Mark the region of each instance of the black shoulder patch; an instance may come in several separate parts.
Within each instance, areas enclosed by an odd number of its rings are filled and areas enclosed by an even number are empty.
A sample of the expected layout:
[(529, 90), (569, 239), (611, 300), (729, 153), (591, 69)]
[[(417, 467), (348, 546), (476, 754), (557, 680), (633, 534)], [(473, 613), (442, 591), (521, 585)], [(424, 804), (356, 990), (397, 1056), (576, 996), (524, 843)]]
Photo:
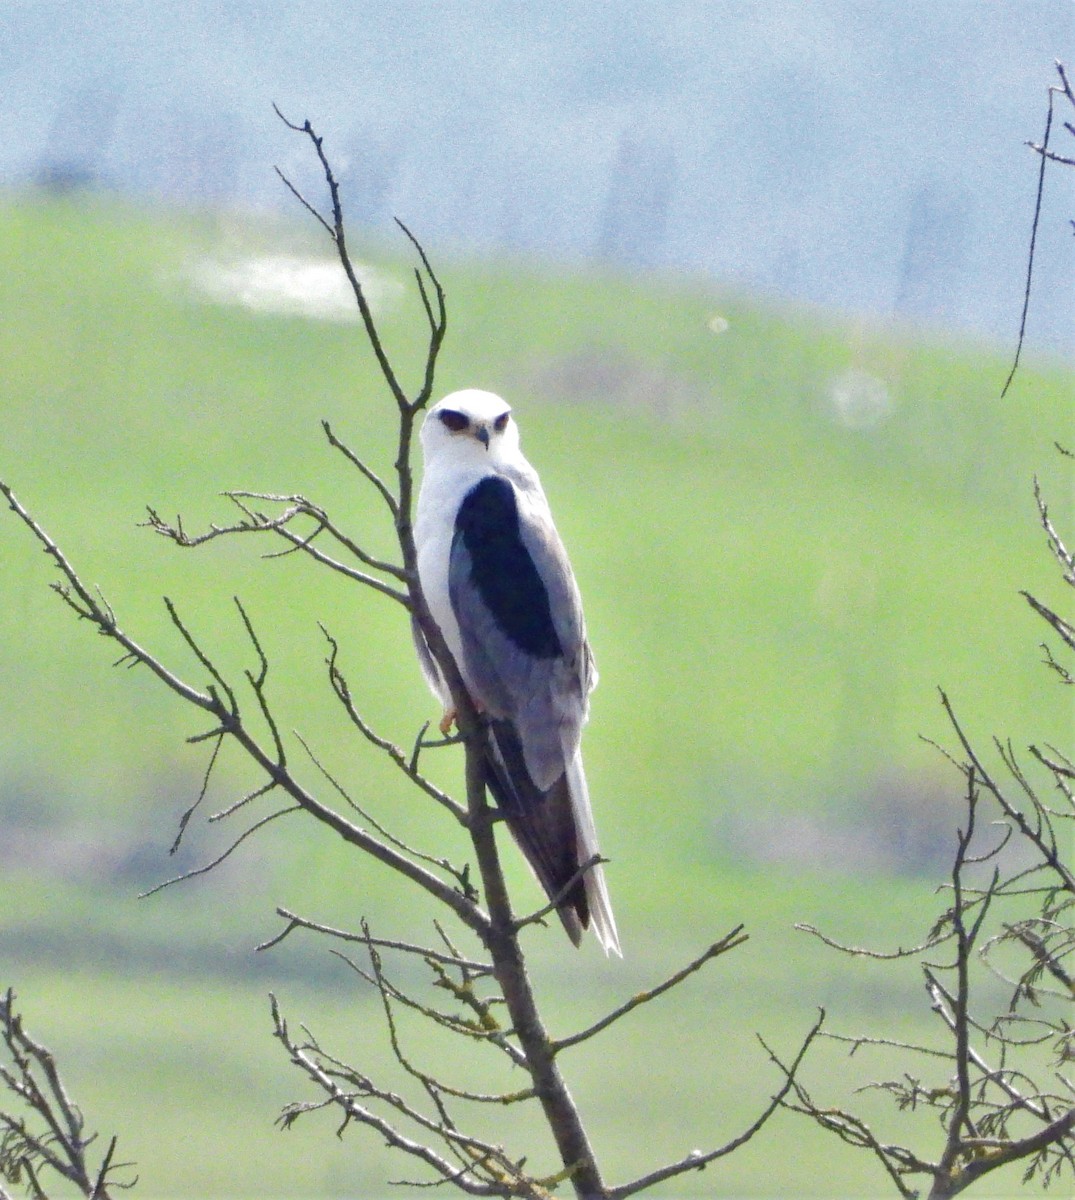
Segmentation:
[(513, 484), (503, 476), (491, 475), (484, 478), (467, 493), (460, 506), (455, 521), (455, 539), (461, 539), (470, 559), (470, 579), (501, 629), (520, 649), (537, 658), (553, 658), (563, 653), (552, 618), (547, 590), (520, 535), (518, 510)]

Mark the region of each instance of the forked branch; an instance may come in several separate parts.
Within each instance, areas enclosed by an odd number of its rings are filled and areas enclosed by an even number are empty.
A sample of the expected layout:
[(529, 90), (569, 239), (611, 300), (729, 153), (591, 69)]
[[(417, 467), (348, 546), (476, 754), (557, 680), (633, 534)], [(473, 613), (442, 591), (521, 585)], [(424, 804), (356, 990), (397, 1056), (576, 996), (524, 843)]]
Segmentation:
[[(1069, 976), (1061, 958), (1075, 951), (1070, 919), (1075, 903), (1067, 895), (1070, 872), (1060, 857), (1049, 814), (1008, 746), (997, 745), (1003, 761), (1024, 795), (1025, 812), (975, 752), (943, 692), (942, 704), (967, 759), (958, 765), (966, 783), (965, 820), (957, 836), (947, 893), (950, 903), (918, 947), (885, 955), (843, 943), (802, 927), (846, 955), (919, 960), (931, 1010), (941, 1021), (947, 1040), (942, 1046), (912, 1044), (878, 1036), (827, 1035), (850, 1045), (851, 1053), (876, 1046), (894, 1046), (904, 1052), (901, 1076), (870, 1085), (892, 1097), (901, 1109), (932, 1108), (940, 1118), (945, 1140), (935, 1157), (878, 1138), (857, 1114), (815, 1102), (804, 1084), (797, 1080), (786, 1106), (875, 1157), (905, 1200), (919, 1194), (909, 1181), (917, 1175), (929, 1179), (930, 1200), (954, 1196), (986, 1174), (1016, 1162), (1024, 1163), (1027, 1178), (1037, 1173), (1046, 1183), (1066, 1171), (1075, 1175), (1072, 1134), (1075, 1123), (1075, 1091), (1058, 1094), (1033, 1073), (1035, 1060), (1016, 1058), (1024, 1051), (1055, 1038), (1061, 1047), (1069, 1044), (1067, 1014), (1071, 993), (1064, 988), (1050, 1009), (1046, 992), (1034, 981), (1046, 970), (1062, 982)], [(1009, 1010), (990, 1017), (976, 1014), (976, 979), (1000, 944), (1030, 951), (1030, 959), (1015, 985)], [(907, 1066), (909, 1056), (940, 1062), (944, 1077), (933, 1084), (921, 1081)], [(995, 829), (980, 830), (982, 806), (992, 800), (1009, 828), (998, 838)], [(1035, 856), (1031, 868), (1002, 857), (1013, 838), (1021, 839)], [(1027, 904), (1038, 900), (1039, 916), (1027, 915)], [(933, 961), (943, 948), (951, 957)], [(987, 921), (998, 930), (987, 937)], [(1022, 1014), (1029, 1002), (1033, 1016)], [(1027, 887), (1030, 876), (1041, 882)]]
[(94, 1165), (88, 1152), (98, 1135), (87, 1132), (82, 1112), (69, 1095), (52, 1053), (26, 1031), (21, 1015), (15, 1011), (15, 994), (10, 988), (0, 998), (0, 1080), (9, 1096), (18, 1098), (22, 1112), (0, 1111), (0, 1181), (26, 1186), (31, 1196), (45, 1200), (44, 1182), (50, 1173), (59, 1176), (89, 1200), (111, 1200), (114, 1190), (132, 1188), (138, 1179), (116, 1180), (115, 1173), (131, 1168), (129, 1163), (115, 1162), (116, 1138), (111, 1139), (100, 1162)]

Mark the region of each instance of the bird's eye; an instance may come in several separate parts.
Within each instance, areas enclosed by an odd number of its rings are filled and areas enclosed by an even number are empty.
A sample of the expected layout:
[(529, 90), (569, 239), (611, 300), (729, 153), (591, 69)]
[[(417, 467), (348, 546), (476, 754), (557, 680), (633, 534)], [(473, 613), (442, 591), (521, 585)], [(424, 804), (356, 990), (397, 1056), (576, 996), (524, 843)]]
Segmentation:
[(451, 410), (441, 410), (437, 415), (441, 421), (450, 432), (457, 433), (463, 431), (469, 424), (468, 418), (463, 414), (457, 411)]
[(494, 428), (497, 433), (501, 433), (506, 429), (511, 413), (505, 412), (494, 421)]

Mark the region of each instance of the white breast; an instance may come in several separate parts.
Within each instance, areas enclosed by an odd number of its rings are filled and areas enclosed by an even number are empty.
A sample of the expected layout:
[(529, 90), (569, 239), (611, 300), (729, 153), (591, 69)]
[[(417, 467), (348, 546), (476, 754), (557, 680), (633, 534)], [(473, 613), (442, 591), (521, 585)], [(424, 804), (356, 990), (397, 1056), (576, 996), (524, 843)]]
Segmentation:
[[(432, 616), (440, 629), (457, 664), (466, 679), (460, 630), (452, 608), (449, 591), (449, 565), (457, 512), (465, 496), (488, 472), (476, 467), (449, 470), (441, 468), (425, 471), (418, 498), (414, 529), (420, 583)], [(450, 697), (444, 688), (439, 697), (446, 706), (450, 704)]]

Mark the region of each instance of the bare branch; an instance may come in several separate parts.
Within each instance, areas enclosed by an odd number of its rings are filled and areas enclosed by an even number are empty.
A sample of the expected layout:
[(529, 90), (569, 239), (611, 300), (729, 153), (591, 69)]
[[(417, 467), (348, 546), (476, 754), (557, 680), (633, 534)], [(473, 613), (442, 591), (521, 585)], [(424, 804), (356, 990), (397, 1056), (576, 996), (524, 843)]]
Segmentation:
[(326, 661), (331, 685), (352, 723), (372, 745), (383, 751), (404, 775), (425, 793), (449, 811), (462, 826), (467, 826), (468, 816), (465, 809), (417, 770), (417, 753), (408, 759), (398, 746), (377, 734), (360, 715), (355, 706), (346, 677), (337, 664), (339, 649), (338, 643), (322, 623), (320, 627), (329, 644), (330, 652)]
[[(292, 1062), (310, 1078), (345, 1115), (339, 1133), (353, 1120), (375, 1129), (389, 1145), (424, 1163), (443, 1179), (469, 1194), (481, 1196), (519, 1196), (548, 1200), (548, 1192), (520, 1172), (519, 1165), (511, 1161), (501, 1149), (478, 1138), (460, 1133), (439, 1120), (431, 1120), (397, 1094), (378, 1087), (367, 1077), (343, 1065), (320, 1049), (311, 1037), (303, 1046), (292, 1040), (275, 998), (270, 996), (276, 1036), (285, 1047)], [(408, 1136), (359, 1099), (378, 1101), (422, 1130), (473, 1155), (475, 1162), (464, 1171), (429, 1146)], [(324, 1107), (325, 1101), (312, 1106), (295, 1105), (285, 1109), (279, 1121), (286, 1129), (304, 1112)], [(479, 1173), (487, 1175), (495, 1171), (495, 1182), (488, 1182), (480, 1178)]]
[(114, 1172), (128, 1168), (131, 1164), (114, 1162), (116, 1139), (112, 1139), (99, 1167), (92, 1168), (86, 1152), (98, 1135), (86, 1133), (83, 1114), (68, 1094), (52, 1052), (26, 1032), (21, 1016), (15, 1012), (15, 993), (9, 988), (0, 998), (0, 1044), (5, 1054), (0, 1060), (0, 1081), (42, 1125), (41, 1131), (35, 1130), (24, 1117), (0, 1109), (0, 1179), (17, 1184), (25, 1180), (33, 1197), (46, 1197), (38, 1172), (48, 1168), (76, 1187), (89, 1200), (110, 1200), (110, 1188), (130, 1188), (135, 1181), (120, 1182), (111, 1178)]
[[(1021, 1139), (1009, 1140), (995, 1140), (968, 1161), (962, 1170), (959, 1190), (963, 1190), (983, 1175), (1000, 1167), (1035, 1156), (1055, 1145), (1062, 1147), (1063, 1143), (1075, 1129), (1075, 1108), (1072, 1108), (1033, 1134)], [(956, 1191), (948, 1191), (944, 1195), (954, 1195)], [(972, 1145), (971, 1149), (980, 1149)]]
[[(1025, 1110), (1038, 1119), (1047, 1119), (1047, 1114), (1039, 1104), (1020, 1093), (1008, 1080), (1005, 1072), (992, 1069), (977, 1050), (969, 1046), (966, 1051), (967, 1060), (979, 1070), (983, 1077), (993, 1082), (1005, 1092), (1017, 1107)], [(954, 1004), (951, 996), (932, 972), (927, 969), (925, 972), (928, 989), (933, 1000), (931, 1007), (938, 1014), (953, 1033), (957, 1034), (957, 1018), (953, 1010)]]
[(342, 799), (388, 843), (407, 856), (445, 871), (455, 879), (461, 892), (471, 900), (477, 900), (477, 894), (469, 882), (469, 865), (465, 864), (463, 868), (457, 868), (445, 857), (432, 855), (418, 850), (404, 842), (389, 831), (356, 801), (318, 759), (302, 736), (295, 731), (295, 735), (313, 763)]
[(891, 1047), (912, 1053), (935, 1057), (950, 1061), (954, 1058), (952, 1052), (896, 1039), (864, 1035), (847, 1035), (825, 1031), (820, 1035), (828, 1040), (850, 1045), (849, 1057), (854, 1056), (861, 1047), (868, 1046), (878, 1046)]
[(556, 911), (578, 883), (591, 871), (599, 865), (610, 861), (595, 853), (577, 868), (571, 877), (560, 887), (547, 903), (526, 917), (518, 918), (514, 923), (517, 932), (526, 927), (535, 924), (544, 924), (544, 917)]
[(251, 836), (267, 825), (279, 818), (301, 811), (301, 805), (294, 805), (275, 811), (257, 821), (240, 835), (216, 858), (200, 867), (193, 868), (178, 875), (165, 880), (140, 894), (139, 898), (145, 899), (175, 884), (209, 873), (228, 858)]
[(383, 378), (401, 411), (408, 407), (408, 401), (385, 350), (371, 309), (348, 252), (338, 182), (323, 148), (323, 139), (314, 131), (308, 119), (300, 126), (286, 119), (274, 104), (276, 113), (288, 128), (307, 137), (314, 149), (321, 166), (325, 182), (329, 190), (332, 213), (331, 224), (313, 208), (281, 174), (289, 189), (316, 218), (327, 231), (335, 244), (338, 256), (351, 287), (370, 346), (373, 351)]
[(376, 938), (326, 925), (301, 916), (283, 907), (277, 907), (277, 914), (288, 923), (285, 930), (255, 947), (259, 952), (276, 946), (296, 928), (300, 928), (330, 936), (339, 940), (387, 949), (392, 949), (419, 956), (424, 959), (467, 970), (477, 975), (488, 975), (493, 973), (493, 965), (463, 958), (455, 953), (446, 954), (428, 947), (384, 938)]
[(336, 437), (328, 420), (323, 420), (321, 425), (330, 445), (341, 453), (376, 488), (388, 507), (394, 521), (399, 517), (399, 506), (396, 498), (379, 476), (368, 467), (349, 447)]
[[(335, 525), (325, 510), (301, 496), (285, 496), (234, 489), (223, 493), (245, 513), (251, 522), (250, 526), (239, 526), (221, 532), (259, 531), (263, 530), (276, 532), (288, 539), (295, 549), (306, 549), (320, 532), (325, 532), (366, 566), (405, 582), (407, 574), (396, 564), (371, 555)], [(243, 500), (261, 500), (290, 506), (280, 518), (270, 519), (242, 504)], [(287, 528), (287, 524), (297, 515), (308, 516), (316, 521), (316, 530), (303, 539)], [(316, 560), (360, 582), (366, 582), (366, 576), (325, 555), (309, 551)]]
[(1050, 88), (1048, 94), (1048, 103), (1045, 127), (1041, 147), (1037, 148), (1041, 154), (1035, 203), (1028, 254), (1024, 293), (1016, 351), (1011, 368), (1001, 392), (1001, 399), (1005, 397), (1017, 371), (1024, 342), (1029, 307), (1038, 230), (1044, 190), (1044, 182), (1047, 157), (1045, 150), (1049, 141), (1053, 118), (1053, 106), (1054, 89)]
[(787, 1067), (759, 1037), (761, 1043), (772, 1061), (784, 1074), (784, 1082), (756, 1120), (739, 1135), (719, 1148), (708, 1152), (694, 1151), (683, 1159), (609, 1191), (610, 1200), (619, 1200), (650, 1188), (666, 1180), (692, 1170), (702, 1170), (710, 1163), (733, 1152), (750, 1140), (765, 1124), (777, 1109), (781, 1107), (794, 1085), (797, 1073), (809, 1048), (821, 1029), (825, 1019), (825, 1012), (821, 1010), (818, 1019), (808, 1033), (791, 1063)]
[[(192, 653), (216, 682), (203, 694), (187, 684), (128, 636), (116, 622), (110, 611), (105, 612), (51, 539), (16, 500), (10, 489), (0, 482), (0, 491), (59, 567), (74, 594), (73, 606), (105, 635), (120, 643), (129, 655), (145, 665), (179, 697), (212, 714), (219, 723), (219, 730), (233, 737), (250, 759), (301, 807), (354, 846), (392, 868), (456, 912), (465, 925), (482, 935), (488, 920), (472, 900), (393, 849), (357, 827), (321, 803), (292, 776), (282, 759), (282, 744), (263, 692), (264, 676), (267, 666), (253, 630), (247, 625), (260, 659), (259, 675), (247, 674), (275, 740), (275, 754), (268, 754), (243, 722), (233, 690), (184, 624), (172, 602), (165, 600), (170, 616)], [(217, 686), (226, 694), (227, 706), (217, 694)]]
[(815, 937), (826, 945), (841, 952), (855, 956), (888, 961), (916, 957), (922, 953), (950, 939), (955, 933), (950, 929), (944, 933), (936, 933), (917, 945), (906, 947), (898, 947), (893, 951), (877, 951), (869, 948), (842, 943), (830, 937), (809, 923), (796, 923), (794, 928)]
[(396, 223), (411, 243), (418, 255), (425, 274), (433, 288), (436, 299), (436, 311), (431, 305), (421, 271), (416, 270), (415, 275), (430, 328), (430, 336), (424, 377), (422, 387), (412, 406), (412, 411), (416, 412), (425, 407), (432, 394), (436, 363), (447, 329), (447, 317), (444, 291), (431, 265), (423, 246), (407, 226), (396, 217)]
[(627, 1001), (592, 1025), (576, 1034), (557, 1040), (553, 1043), (553, 1051), (558, 1054), (564, 1050), (590, 1039), (633, 1010), (653, 1000), (675, 987), (710, 961), (744, 943), (749, 937), (742, 932), (743, 926), (739, 925), (717, 942), (713, 944), (682, 968), (651, 989), (637, 993)]
[[(289, 543), (290, 551), (272, 553), (265, 557), (279, 557), (281, 553), (303, 552), (315, 561), (408, 607), (410, 601), (405, 593), (364, 571), (354, 568), (324, 552), (312, 543), (319, 534), (326, 533), (367, 566), (401, 580), (405, 579), (404, 569), (369, 554), (337, 528), (323, 511), (301, 496), (286, 496), (233, 490), (224, 493), (241, 511), (245, 519), (230, 525), (211, 525), (205, 533), (190, 536), (184, 529), (180, 519), (173, 526), (162, 519), (153, 508), (148, 508), (146, 526), (183, 548), (196, 548), (219, 537), (248, 533), (277, 535)], [(288, 506), (278, 517), (271, 518), (243, 503), (251, 498)], [(308, 535), (301, 535), (290, 529), (290, 523), (298, 517), (309, 517), (315, 521), (314, 529)]]
[(119, 628), (109, 607), (101, 603), (83, 584), (60, 549), (16, 498), (10, 487), (0, 480), (0, 494), (4, 495), (10, 507), (29, 529), (67, 581), (67, 585), (54, 585), (59, 595), (82, 617), (91, 621), (100, 633), (115, 640), (132, 659), (147, 667), (175, 693), (197, 707), (216, 714), (220, 703), (210, 694), (201, 693), (178, 678)]
[[(278, 166), (274, 166), (274, 170), (279, 178), (291, 193), (299, 202), (321, 225), (331, 237), (335, 238), (334, 229), (314, 205), (310, 203)], [(301, 132), (301, 128), (289, 123), (274, 105), (278, 116), (292, 129)]]
[(914, 1173), (932, 1175), (935, 1165), (922, 1160), (902, 1146), (881, 1143), (866, 1122), (855, 1114), (837, 1108), (817, 1106), (807, 1090), (796, 1080), (793, 1086), (796, 1098), (794, 1102), (786, 1101), (783, 1107), (811, 1118), (822, 1128), (838, 1136), (844, 1143), (856, 1148), (868, 1150), (875, 1156), (904, 1200), (917, 1200), (919, 1193), (904, 1182), (903, 1175)]
[[(386, 979), (377, 949), (370, 942), (368, 924), (362, 922), (373, 973), (372, 977), (347, 960), (354, 969), (377, 987), (388, 1027), (390, 1043), (397, 1061), (409, 1075), (421, 1082), (438, 1104), (442, 1095), (483, 1104), (509, 1105), (533, 1099), (535, 1094), (533, 1087), (500, 1094), (478, 1093), (450, 1085), (428, 1073), (417, 1069), (404, 1054), (400, 1042), (391, 1003), (395, 999), (441, 1024), (457, 1030), (459, 1023), (408, 996)], [(466, 1035), (473, 1036), (475, 1031), (465, 1028)], [(442, 1118), (446, 1119), (446, 1113), (442, 1112)]]
[(212, 735), (216, 740), (203, 779), (201, 788), (196, 799), (181, 815), (176, 835), (168, 853), (173, 855), (177, 852), (188, 823), (196, 810), (204, 799), (208, 789), (210, 780), (224, 737), (223, 731), (215, 730)]
[[(956, 716), (947, 696), (942, 690), (940, 694), (943, 707), (962, 746), (971, 768), (980, 782), (996, 800), (1007, 817), (1012, 820), (1022, 835), (1038, 849), (1049, 868), (1056, 874), (1065, 890), (1075, 893), (1075, 874), (1060, 858), (1055, 839), (1043, 834), (1041, 828), (1034, 828), (1020, 810), (1009, 801), (1001, 789), (986, 770), (971, 745)], [(1039, 807), (1037, 814), (1041, 819), (1042, 813)]]

